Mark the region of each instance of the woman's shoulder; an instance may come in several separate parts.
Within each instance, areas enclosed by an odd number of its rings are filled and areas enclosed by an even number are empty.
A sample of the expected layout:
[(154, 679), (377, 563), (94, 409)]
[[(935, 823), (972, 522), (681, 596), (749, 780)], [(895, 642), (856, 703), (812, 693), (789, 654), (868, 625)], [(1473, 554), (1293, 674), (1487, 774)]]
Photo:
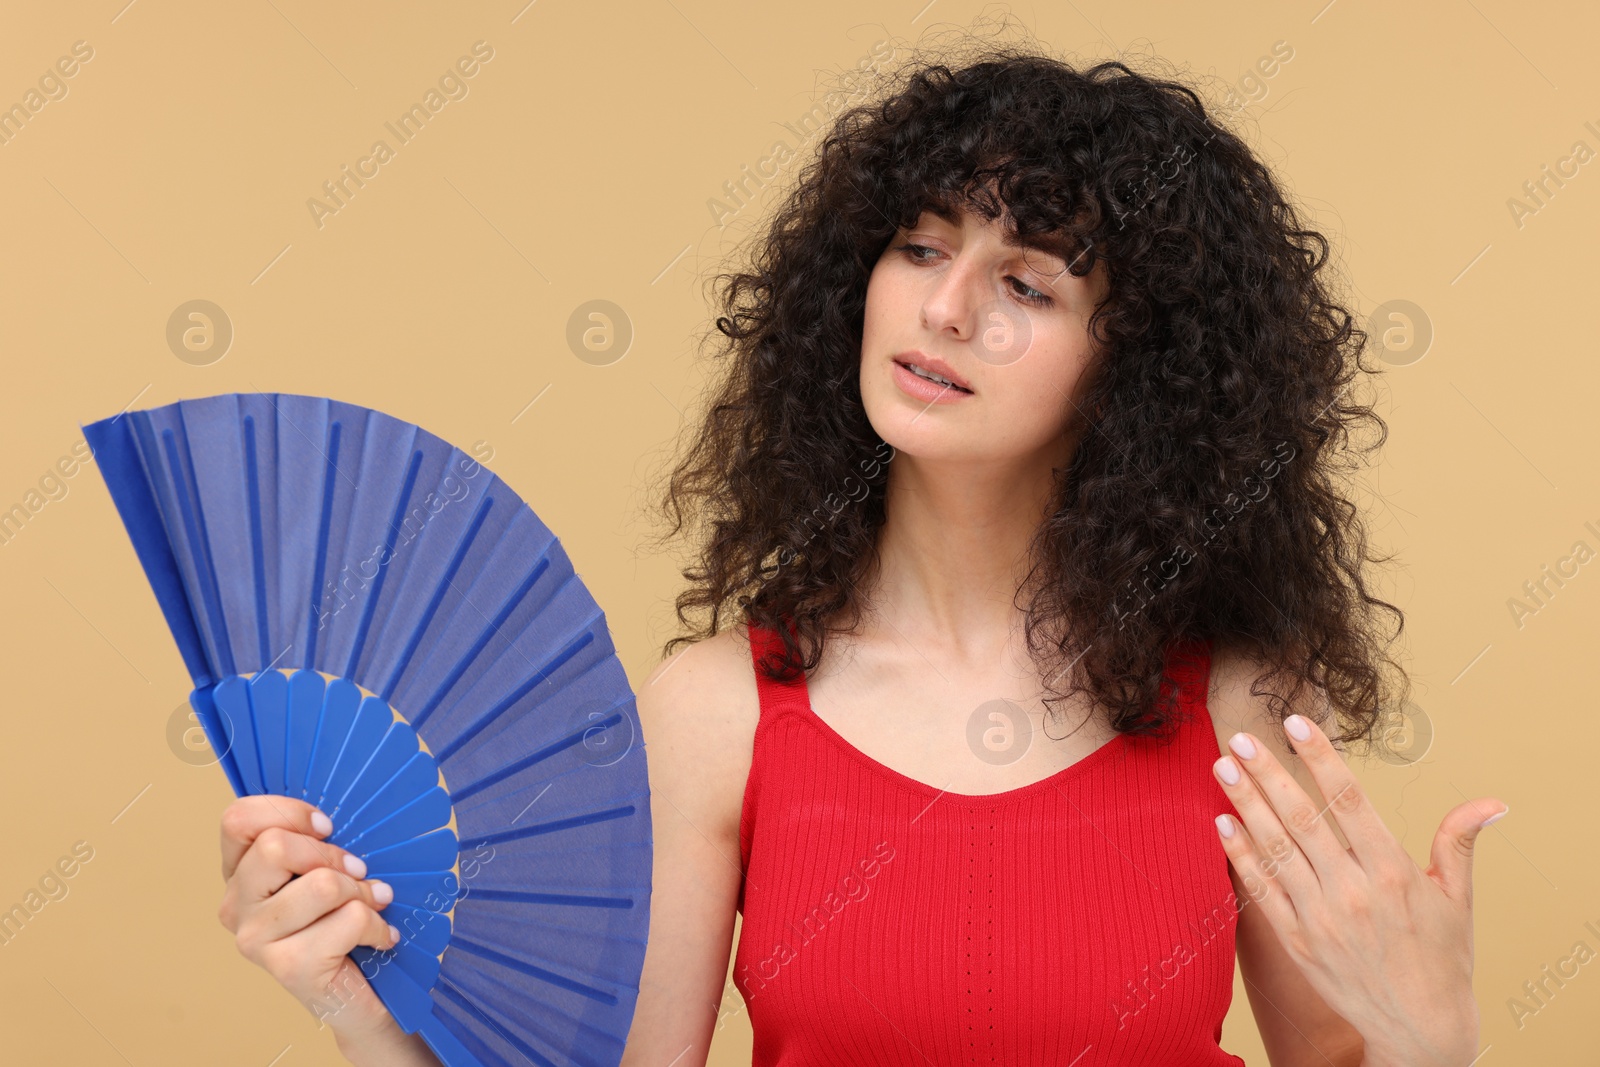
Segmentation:
[(759, 702), (748, 635), (743, 624), (691, 643), (658, 664), (635, 694), (645, 744), (652, 791), (661, 790), (701, 832), (736, 842), (745, 786), (750, 770)]
[[(1252, 642), (1219, 640), (1212, 644), (1206, 706), (1218, 741), (1219, 755), (1227, 751), (1228, 741), (1235, 732), (1247, 732), (1260, 739), (1303, 786), (1313, 781), (1303, 761), (1295, 754), (1282, 726), (1282, 718), (1296, 711), (1328, 728), (1330, 712), (1325, 694), (1318, 687), (1307, 685), (1292, 704), (1275, 711), (1274, 704), (1287, 704), (1287, 688), (1282, 679), (1268, 679), (1276, 662)], [(1253, 691), (1261, 681), (1261, 694)]]

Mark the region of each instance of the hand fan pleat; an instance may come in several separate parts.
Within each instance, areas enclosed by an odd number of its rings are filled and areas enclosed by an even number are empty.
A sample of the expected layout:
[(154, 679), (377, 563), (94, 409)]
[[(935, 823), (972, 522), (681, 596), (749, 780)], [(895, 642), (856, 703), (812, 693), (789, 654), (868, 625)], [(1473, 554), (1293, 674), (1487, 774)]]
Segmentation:
[(419, 1032), (448, 1067), (618, 1063), (633, 1014), (647, 931), (652, 845), (645, 760), (632, 693), (599, 608), (556, 538), (526, 503), (470, 455), (414, 425), (354, 404), (293, 394), (224, 394), (116, 415), (83, 429), (194, 684), (190, 702), (236, 795), (295, 795), (321, 808), (336, 824), (330, 841), (360, 856), (396, 893), (383, 915), (403, 932), (395, 950), (355, 949), (351, 954), (405, 1032)]

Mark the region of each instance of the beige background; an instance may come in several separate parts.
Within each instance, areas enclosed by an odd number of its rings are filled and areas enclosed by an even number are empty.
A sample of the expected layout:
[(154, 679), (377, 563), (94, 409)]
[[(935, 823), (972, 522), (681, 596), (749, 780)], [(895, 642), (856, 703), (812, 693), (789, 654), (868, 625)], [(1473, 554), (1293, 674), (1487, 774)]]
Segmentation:
[[(330, 1034), (236, 949), (218, 920), (217, 816), (232, 796), (218, 768), (185, 764), (169, 746), (168, 723), (188, 694), (187, 677), (96, 472), (49, 480), (88, 422), (124, 408), (234, 390), (313, 392), (380, 408), (458, 443), (491, 442), (492, 466), (556, 529), (602, 606), (636, 685), (657, 661), (679, 580), (671, 558), (641, 553), (640, 505), (704, 381), (693, 343), (708, 321), (701, 284), (774, 201), (772, 189), (720, 226), (708, 203), (772, 148), (821, 98), (813, 94), (886, 42), (903, 50), (936, 24), (969, 26), (976, 5), (866, 2), (747, 6), (701, 0), (574, 4), (326, 5), (290, 0), (219, 4), (107, 1), (9, 5), (0, 37), (0, 107), (19, 101), (81, 40), (94, 53), (0, 150), (0, 328), (6, 371), (0, 423), (0, 511), (22, 504), (31, 517), (0, 551), (7, 686), (0, 797), (10, 814), (0, 866), (0, 909), (19, 903), (78, 841), (93, 855), (0, 955), (0, 1045), (12, 1063), (297, 1065), (339, 1062)], [(1407, 612), (1406, 651), (1435, 740), (1419, 764), (1357, 766), (1395, 833), (1422, 863), (1442, 812), (1469, 796), (1501, 795), (1512, 813), (1484, 835), (1476, 864), (1477, 974), (1487, 1066), (1600, 1063), (1600, 866), (1595, 847), (1596, 723), (1592, 660), (1600, 607), (1600, 480), (1595, 463), (1595, 239), (1600, 207), (1600, 84), (1592, 57), (1600, 23), (1591, 4), (1299, 2), (1215, 5), (1084, 2), (1011, 9), (1047, 43), (1090, 60), (1146, 48), (1188, 69), (1217, 104), (1233, 85), (1249, 137), (1334, 242), (1363, 316), (1394, 299), (1413, 302), (1435, 333), (1423, 359), (1403, 351), (1378, 388), (1391, 439), (1368, 482), (1377, 546), (1400, 553), (1384, 588)], [(479, 40), (494, 51), (455, 99), (319, 228), (306, 205), (402, 113)], [(603, 367), (577, 359), (565, 340), (569, 315), (592, 298), (620, 305), (635, 331), (626, 356)], [(165, 340), (168, 316), (194, 298), (219, 304), (234, 327), (231, 348), (208, 366), (179, 360)], [(1585, 965), (1519, 1027), (1507, 1002), (1582, 944)], [(1519, 625), (1510, 602), (1581, 543), (1583, 565)], [(730, 985), (711, 1062), (748, 1063), (749, 1025)], [(1584, 165), (1520, 223), (1508, 201), (1576, 150)], [(1241, 982), (1223, 1046), (1264, 1065)], [(1252, 89), (1248, 74), (1282, 40), (1295, 55)]]

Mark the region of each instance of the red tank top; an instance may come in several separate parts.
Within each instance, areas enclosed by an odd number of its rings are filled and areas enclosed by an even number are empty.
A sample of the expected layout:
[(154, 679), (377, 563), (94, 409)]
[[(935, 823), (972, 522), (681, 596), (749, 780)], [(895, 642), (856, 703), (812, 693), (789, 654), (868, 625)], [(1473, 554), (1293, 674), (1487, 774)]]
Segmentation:
[[(1210, 771), (1220, 752), (1206, 707), (1210, 646), (1192, 640), (1172, 646), (1165, 678), (1178, 689), (1179, 728), (1170, 743), (1120, 734), (1093, 753), (1043, 780), (991, 796), (949, 793), (896, 772), (855, 748), (812, 711), (804, 678), (782, 685), (756, 669), (760, 711), (740, 822), (742, 924), (733, 969), (754, 1033), (752, 1067), (1023, 1065), (1215, 1067), (1245, 1063), (1218, 1046), (1233, 990), (1236, 901), (1213, 817), (1237, 812)], [(775, 632), (751, 628), (752, 660), (779, 646)]]

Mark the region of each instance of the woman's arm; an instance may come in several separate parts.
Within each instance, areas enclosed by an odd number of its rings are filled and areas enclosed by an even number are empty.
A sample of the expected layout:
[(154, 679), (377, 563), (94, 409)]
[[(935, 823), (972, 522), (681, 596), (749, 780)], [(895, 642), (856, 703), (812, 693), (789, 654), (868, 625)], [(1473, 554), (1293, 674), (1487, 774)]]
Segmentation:
[[(1354, 1027), (1330, 1009), (1285, 952), (1274, 930), (1257, 907), (1247, 905), (1240, 911), (1236, 933), (1237, 956), (1256, 1023), (1272, 1067), (1358, 1067), (1364, 1059), (1364, 1041)], [(1239, 901), (1249, 899), (1235, 872), (1230, 871)]]
[(725, 986), (738, 894), (741, 883), (739, 822), (758, 709), (750, 651), (731, 631), (689, 646), (657, 668), (636, 696), (649, 769), (654, 850), (649, 932), (638, 1000), (620, 1067), (704, 1067)]
[[(1237, 915), (1236, 954), (1256, 1023), (1272, 1067), (1357, 1067), (1363, 1059), (1364, 1040), (1352, 1025), (1328, 1007), (1284, 949), (1274, 929), (1259, 908), (1253, 904), (1231, 863), (1229, 869), (1237, 900), (1245, 903)], [(1228, 738), (1243, 730), (1264, 741), (1310, 796), (1319, 796), (1306, 764), (1293, 753), (1265, 698), (1250, 694), (1252, 683), (1266, 668), (1247, 656), (1218, 649), (1212, 664), (1209, 707), (1221, 754), (1227, 753)]]

